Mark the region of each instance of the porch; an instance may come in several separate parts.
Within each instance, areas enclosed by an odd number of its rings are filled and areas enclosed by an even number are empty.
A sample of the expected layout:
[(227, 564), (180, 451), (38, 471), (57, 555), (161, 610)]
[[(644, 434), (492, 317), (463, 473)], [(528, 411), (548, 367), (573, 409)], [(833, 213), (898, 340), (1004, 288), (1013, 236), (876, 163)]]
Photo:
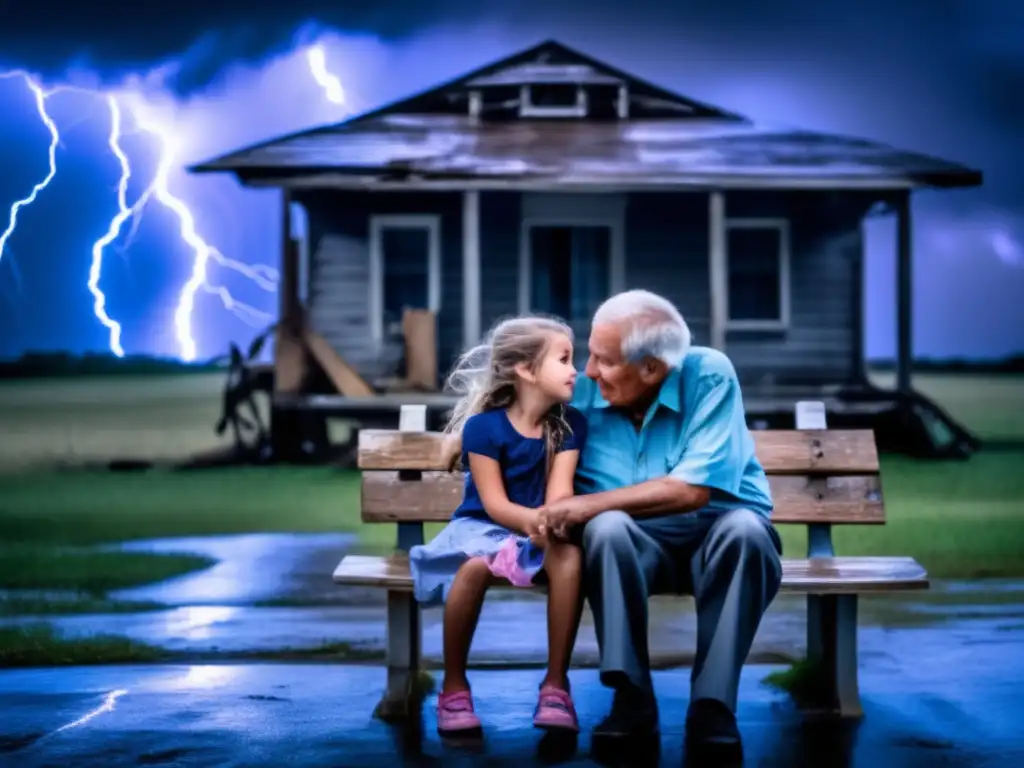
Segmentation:
[[(407, 306), (430, 311), (437, 322), (433, 348), (438, 385), (459, 351), (479, 341), (488, 327), (505, 316), (530, 312), (552, 313), (568, 320), (577, 334), (578, 364), (584, 364), (590, 319), (598, 304), (613, 292), (644, 287), (666, 296), (681, 308), (697, 344), (723, 349), (734, 363), (750, 399), (792, 406), (790, 394), (829, 399), (830, 391), (864, 385), (862, 329), (862, 217), (873, 206), (887, 203), (901, 221), (899, 316), (899, 390), (908, 391), (910, 354), (909, 231), (907, 193), (819, 191), (605, 192), (567, 194), (533, 191), (466, 190), (462, 192), (408, 193), (305, 189), (286, 194), (284, 229), (290, 234), (285, 243), (281, 312), (286, 328), (309, 327), (372, 386), (365, 392), (342, 391), (310, 381), (306, 356), (287, 353), (287, 340), (279, 335), (274, 387), (282, 404), (300, 395), (370, 394), (379, 380), (394, 376), (402, 361), (401, 313)], [(304, 220), (294, 227), (296, 210)]]

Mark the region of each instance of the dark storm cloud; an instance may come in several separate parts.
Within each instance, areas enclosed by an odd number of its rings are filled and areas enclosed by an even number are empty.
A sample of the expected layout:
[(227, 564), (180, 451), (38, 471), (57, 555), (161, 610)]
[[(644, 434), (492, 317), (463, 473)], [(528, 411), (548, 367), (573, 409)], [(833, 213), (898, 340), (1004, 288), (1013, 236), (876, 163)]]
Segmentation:
[[(179, 63), (171, 85), (183, 93), (207, 85), (229, 62), (254, 61), (292, 44), (298, 30), (312, 26), (375, 35), (386, 41), (402, 41), (434, 26), (484, 23), (533, 32), (534, 42), (549, 36), (584, 40), (606, 33), (628, 50), (647, 36), (652, 43), (674, 41), (681, 49), (720, 47), (729, 51), (738, 67), (768, 58), (794, 65), (824, 59), (831, 66), (865, 70), (881, 79), (907, 68), (944, 70), (949, 77), (969, 82), (967, 89), (991, 117), (1016, 123), (1020, 120), (1019, 92), (1024, 60), (1024, 3), (1013, 0), (679, 0), (329, 0), (173, 0), (169, 2), (138, 0), (59, 0), (0, 0), (0, 55), (6, 65), (20, 65), (55, 76), (72, 64), (85, 64), (110, 75), (173, 60)], [(495, 58), (509, 51), (495, 50)]]
[[(60, 2), (0, 0), (0, 54), (6, 65), (18, 65), (46, 74), (59, 75), (73, 64), (85, 64), (105, 74), (144, 68), (188, 54), (174, 84), (182, 92), (204, 86), (230, 61), (256, 60), (290, 44), (296, 32), (310, 23), (352, 32), (368, 32), (386, 39), (401, 38), (448, 14), (454, 15), (465, 3), (458, 0), (411, 0), (407, 2), (360, 0), (173, 0), (164, 3), (157, 0), (67, 0)], [(474, 3), (469, 9), (485, 10), (485, 3)]]

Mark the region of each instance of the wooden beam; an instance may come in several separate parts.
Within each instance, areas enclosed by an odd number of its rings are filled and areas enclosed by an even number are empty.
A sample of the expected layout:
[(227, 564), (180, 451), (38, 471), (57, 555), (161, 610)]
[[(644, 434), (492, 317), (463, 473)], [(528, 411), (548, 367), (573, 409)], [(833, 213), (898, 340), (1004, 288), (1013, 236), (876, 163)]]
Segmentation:
[(897, 390), (905, 395), (911, 391), (911, 377), (913, 362), (912, 331), (912, 297), (913, 291), (910, 193), (901, 194), (895, 204), (897, 223), (897, 272), (896, 276), (897, 294)]
[(467, 348), (479, 341), (481, 334), (480, 221), (480, 193), (476, 191), (465, 191), (463, 195), (462, 232), (463, 262), (463, 344)]
[(351, 368), (336, 350), (319, 334), (306, 327), (303, 333), (305, 345), (340, 393), (349, 397), (372, 396), (376, 393), (355, 370)]
[(714, 191), (709, 194), (709, 221), (708, 225), (709, 247), (709, 280), (710, 318), (709, 346), (724, 352), (726, 344), (726, 328), (728, 320), (727, 286), (727, 265), (725, 213), (725, 197), (722, 191)]

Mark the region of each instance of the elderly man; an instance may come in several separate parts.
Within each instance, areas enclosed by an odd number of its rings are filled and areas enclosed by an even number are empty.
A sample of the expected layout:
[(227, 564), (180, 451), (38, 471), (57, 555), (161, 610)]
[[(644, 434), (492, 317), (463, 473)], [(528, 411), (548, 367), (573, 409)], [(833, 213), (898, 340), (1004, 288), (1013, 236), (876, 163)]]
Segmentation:
[(656, 592), (686, 592), (696, 597), (697, 643), (686, 726), (688, 748), (732, 756), (743, 754), (735, 714), (739, 675), (762, 616), (779, 589), (781, 542), (769, 519), (772, 507), (768, 484), (747, 428), (737, 376), (727, 356), (713, 349), (690, 346), (690, 333), (678, 310), (666, 299), (646, 291), (631, 291), (609, 298), (594, 315), (585, 378), (581, 377), (573, 402), (589, 419), (589, 438), (578, 465), (576, 497), (548, 506), (544, 512), (549, 530), (562, 538), (583, 535), (587, 588), (601, 654), (601, 681), (615, 691), (611, 713), (594, 730), (595, 739), (658, 735), (658, 715), (649, 666), (647, 597)]

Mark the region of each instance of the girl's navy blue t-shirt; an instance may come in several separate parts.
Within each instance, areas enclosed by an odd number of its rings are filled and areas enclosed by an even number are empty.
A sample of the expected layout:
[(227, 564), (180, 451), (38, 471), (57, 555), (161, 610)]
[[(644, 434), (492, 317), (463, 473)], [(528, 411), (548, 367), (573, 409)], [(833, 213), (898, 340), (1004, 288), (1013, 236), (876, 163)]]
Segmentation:
[[(473, 453), (494, 459), (499, 463), (509, 501), (528, 508), (538, 508), (544, 505), (547, 470), (544, 439), (524, 437), (513, 427), (504, 409), (496, 409), (471, 416), (465, 423), (462, 436), (462, 463), (465, 470), (465, 490), (463, 500), (452, 518), (466, 517), (490, 520), (484, 508), (480, 495), (469, 471), (469, 454)], [(582, 450), (586, 441), (587, 427), (586, 419), (579, 410), (566, 406), (566, 419), (570, 429), (558, 451)]]

